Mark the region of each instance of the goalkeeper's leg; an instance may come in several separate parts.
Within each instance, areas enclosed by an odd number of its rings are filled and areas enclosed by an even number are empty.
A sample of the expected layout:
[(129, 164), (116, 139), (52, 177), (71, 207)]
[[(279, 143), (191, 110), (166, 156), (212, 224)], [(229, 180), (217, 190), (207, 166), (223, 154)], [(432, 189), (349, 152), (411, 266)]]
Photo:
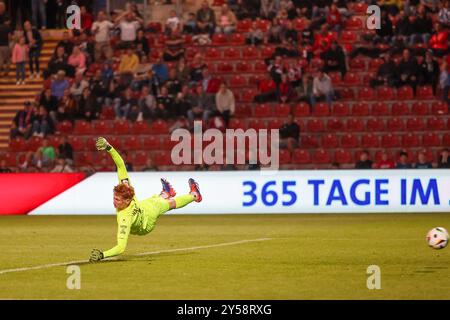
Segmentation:
[(169, 203), (169, 210), (181, 208), (185, 206), (194, 201), (198, 202), (202, 201), (202, 197), (200, 191), (198, 183), (196, 183), (193, 178), (189, 179), (189, 184), (190, 190), (189, 194), (184, 195), (166, 199)]

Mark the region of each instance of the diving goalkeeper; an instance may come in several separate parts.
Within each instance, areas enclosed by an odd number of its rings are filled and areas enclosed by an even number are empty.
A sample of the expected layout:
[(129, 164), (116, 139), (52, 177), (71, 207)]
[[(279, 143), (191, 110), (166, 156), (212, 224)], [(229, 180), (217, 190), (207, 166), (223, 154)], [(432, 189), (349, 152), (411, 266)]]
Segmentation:
[(117, 221), (118, 225), (117, 238), (117, 245), (106, 251), (101, 251), (93, 248), (90, 258), (91, 263), (106, 258), (122, 254), (125, 250), (128, 238), (130, 234), (137, 235), (146, 235), (152, 231), (159, 216), (170, 210), (183, 207), (194, 201), (199, 202), (202, 200), (198, 184), (192, 179), (188, 181), (190, 189), (189, 194), (175, 197), (176, 193), (168, 181), (164, 179), (161, 179), (163, 189), (160, 195), (155, 195), (151, 197), (140, 201), (136, 199), (134, 189), (131, 184), (123, 160), (117, 151), (109, 144), (105, 138), (99, 137), (96, 142), (96, 146), (99, 151), (105, 150), (110, 154), (116, 165), (119, 179), (119, 184), (114, 187), (114, 192), (113, 203), (117, 213)]

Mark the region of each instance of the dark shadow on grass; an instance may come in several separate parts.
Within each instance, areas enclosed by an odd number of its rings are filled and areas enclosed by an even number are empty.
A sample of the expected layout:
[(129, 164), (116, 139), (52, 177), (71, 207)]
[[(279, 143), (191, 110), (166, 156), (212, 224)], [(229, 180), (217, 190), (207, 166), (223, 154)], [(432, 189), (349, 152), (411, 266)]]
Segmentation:
[(163, 258), (175, 256), (185, 256), (195, 254), (195, 252), (174, 252), (172, 253), (168, 253), (154, 254), (134, 256), (127, 256), (125, 255), (117, 259), (111, 260), (105, 260), (97, 262), (86, 262), (78, 263), (75, 265), (82, 266), (92, 265), (107, 264), (125, 262), (130, 262), (132, 261), (137, 262), (141, 261), (142, 262), (152, 262), (158, 259), (159, 258)]

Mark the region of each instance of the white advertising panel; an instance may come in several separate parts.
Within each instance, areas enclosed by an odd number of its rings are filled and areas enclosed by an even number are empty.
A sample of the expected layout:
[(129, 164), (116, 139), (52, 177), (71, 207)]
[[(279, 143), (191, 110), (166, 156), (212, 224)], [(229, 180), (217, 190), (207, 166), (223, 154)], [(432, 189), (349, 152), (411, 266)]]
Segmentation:
[[(192, 177), (199, 183), (203, 198), (202, 203), (193, 203), (181, 209), (172, 211), (173, 214), (230, 214), (249, 213), (253, 214), (266, 213), (344, 213), (421, 212), (450, 212), (450, 170), (355, 170), (279, 171), (267, 172), (253, 171), (190, 172), (140, 172), (130, 173), (130, 179), (139, 201), (161, 192), (160, 178), (163, 177), (169, 180), (179, 195), (189, 192), (187, 180)], [(112, 202), (112, 192), (114, 185), (118, 183), (117, 175), (113, 173), (97, 173), (60, 194), (32, 211), (31, 214), (115, 214)]]

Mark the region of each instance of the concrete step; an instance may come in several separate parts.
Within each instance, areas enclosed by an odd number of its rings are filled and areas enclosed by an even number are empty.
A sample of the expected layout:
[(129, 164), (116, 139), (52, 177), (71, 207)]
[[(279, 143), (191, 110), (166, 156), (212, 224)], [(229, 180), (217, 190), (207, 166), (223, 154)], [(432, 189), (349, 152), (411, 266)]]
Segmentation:
[(14, 84), (0, 84), (0, 93), (4, 91), (11, 93), (13, 91), (28, 91), (26, 92), (33, 91), (40, 91), (42, 88), (42, 83), (26, 83), (28, 84), (18, 86)]
[(28, 97), (35, 96), (38, 92), (39, 94), (39, 90), (23, 91), (15, 91), (17, 90), (12, 91), (12, 90), (8, 92), (9, 91), (1, 91), (0, 89), (0, 99), (7, 98), (15, 98)]

